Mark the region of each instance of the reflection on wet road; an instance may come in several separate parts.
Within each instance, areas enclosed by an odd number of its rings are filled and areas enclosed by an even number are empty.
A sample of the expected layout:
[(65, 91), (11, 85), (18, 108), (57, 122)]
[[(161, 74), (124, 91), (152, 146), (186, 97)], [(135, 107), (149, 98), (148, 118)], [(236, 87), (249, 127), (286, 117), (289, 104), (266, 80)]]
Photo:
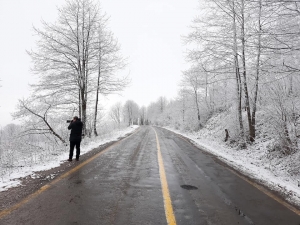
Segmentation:
[(8, 211), (0, 220), (0, 225), (19, 224), (26, 224), (35, 225), (46, 224), (61, 225), (70, 224), (91, 225), (108, 224), (137, 225), (141, 224), (151, 225), (169, 224), (188, 225), (230, 225), (239, 224), (272, 225), (300, 225), (300, 217), (295, 213), (247, 182), (210, 155), (203, 152), (182, 138), (171, 132), (157, 127), (141, 126), (137, 132), (117, 143), (85, 163), (49, 184), (44, 189)]

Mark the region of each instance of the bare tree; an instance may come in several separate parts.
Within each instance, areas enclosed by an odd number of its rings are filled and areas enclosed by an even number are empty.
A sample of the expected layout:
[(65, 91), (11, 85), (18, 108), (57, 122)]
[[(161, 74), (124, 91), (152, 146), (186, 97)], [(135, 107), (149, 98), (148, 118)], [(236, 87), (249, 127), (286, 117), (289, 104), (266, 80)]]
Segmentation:
[[(207, 13), (203, 14), (203, 18), (198, 18), (193, 21), (192, 31), (186, 38), (188, 43), (195, 43), (198, 47), (189, 52), (188, 59), (192, 62), (201, 66), (209, 76), (206, 75), (206, 79), (205, 84), (214, 83), (225, 83), (219, 86), (227, 87), (227, 81), (234, 78), (236, 82), (236, 94), (235, 99), (237, 107), (237, 111), (240, 137), (242, 143), (241, 146), (245, 146), (244, 137), (245, 139), (245, 133), (243, 121), (243, 108), (245, 108), (248, 122), (248, 137), (252, 143), (255, 139), (255, 131), (257, 103), (259, 92), (259, 79), (262, 75), (261, 71), (263, 71), (262, 56), (266, 62), (269, 58), (262, 55), (263, 47), (269, 45), (269, 41), (266, 36), (270, 36), (269, 31), (269, 24), (273, 23), (272, 9), (266, 4), (262, 4), (263, 0), (250, 2), (242, 0), (211, 0), (206, 3), (205, 9)], [(250, 90), (254, 90), (252, 97)], [(228, 93), (226, 88), (226, 97)], [(212, 97), (213, 92), (209, 94)], [(252, 75), (254, 78), (252, 83)], [(265, 14), (262, 13), (263, 9)]]
[(167, 100), (166, 97), (161, 96), (160, 98), (159, 96), (159, 103), (160, 107), (159, 105), (160, 111), (162, 114), (165, 110), (167, 104)]
[[(298, 148), (299, 128), (300, 121), (299, 120), (300, 116), (299, 115), (300, 106), (299, 102), (300, 94), (300, 90), (298, 87), (292, 95), (290, 93), (290, 82), (289, 78), (287, 78), (273, 83), (266, 86), (264, 91), (269, 94), (270, 94), (268, 99), (264, 101), (265, 105), (264, 111), (266, 118), (266, 124), (270, 124), (270, 133), (276, 137), (276, 142), (279, 147), (280, 151), (285, 154), (290, 154), (294, 152)], [(299, 82), (299, 79), (296, 80)]]
[(24, 135), (37, 135), (35, 134), (44, 135), (53, 135), (63, 143), (65, 143), (65, 140), (57, 133), (49, 120), (51, 120), (51, 110), (57, 106), (55, 105), (50, 103), (44, 102), (37, 102), (37, 100), (33, 101), (32, 99), (30, 100), (19, 100), (18, 110), (17, 112), (13, 114), (14, 118), (17, 119), (29, 117), (30, 119), (27, 124), (25, 129), (23, 132)]
[(139, 110), (139, 106), (132, 100), (127, 100), (124, 105), (123, 108), (124, 115), (127, 121), (129, 126), (137, 122)]
[[(203, 69), (204, 74), (201, 83), (207, 88), (208, 84), (219, 83), (225, 83), (220, 86), (227, 87), (227, 80), (231, 79), (236, 81), (236, 92), (235, 99), (237, 108), (239, 136), (243, 146), (245, 146), (244, 137), (244, 128), (242, 114), (242, 93), (243, 89), (242, 85), (240, 59), (241, 55), (239, 51), (240, 43), (240, 29), (239, 25), (240, 17), (237, 16), (237, 0), (213, 0), (203, 3), (203, 9), (205, 12), (203, 17), (197, 17), (193, 22), (192, 31), (186, 38), (186, 43), (192, 43), (198, 47), (191, 49), (188, 55), (188, 60)], [(212, 96), (213, 92), (210, 93), (210, 99)], [(223, 93), (227, 95), (227, 90)], [(215, 89), (212, 85), (213, 91)]]
[(188, 90), (187, 90), (183, 88), (179, 91), (179, 97), (178, 101), (180, 102), (180, 110), (182, 122), (183, 125), (185, 122), (185, 118), (187, 107), (186, 108), (187, 104)]
[(98, 31), (101, 24), (101, 16), (98, 5), (94, 4), (91, 0), (71, 0), (66, 2), (66, 5), (58, 10), (59, 14), (58, 20), (52, 24), (43, 21), (43, 29), (33, 28), (39, 39), (37, 43), (37, 49), (28, 52), (31, 57), (34, 64), (33, 71), (40, 76), (39, 84), (34, 85), (35, 91), (35, 95), (39, 95), (43, 97), (61, 98), (63, 95), (64, 104), (77, 105), (77, 111), (84, 124), (84, 132), (86, 129), (88, 95), (91, 90), (89, 84), (97, 57)]
[(183, 73), (183, 77), (182, 82), (186, 89), (190, 89), (190, 92), (193, 97), (196, 109), (197, 115), (198, 128), (196, 129), (200, 129), (202, 126), (201, 122), (200, 107), (200, 102), (201, 94), (202, 96), (204, 91), (203, 84), (203, 76), (200, 74), (204, 72), (200, 70), (196, 67), (194, 67), (189, 70), (184, 72)]
[(140, 120), (140, 124), (142, 125), (146, 125), (147, 115), (147, 108), (144, 106), (142, 106), (139, 111), (140, 117), (139, 115)]
[(101, 20), (101, 24), (98, 30), (98, 41), (97, 50), (98, 52), (96, 66), (97, 64), (97, 77), (96, 94), (94, 116), (93, 125), (94, 123), (93, 130), (95, 135), (97, 136), (97, 130), (96, 126), (97, 122), (97, 114), (99, 99), (99, 93), (106, 95), (123, 91), (126, 86), (130, 83), (128, 77), (120, 77), (116, 76), (116, 72), (122, 69), (126, 66), (125, 59), (121, 56), (120, 51), (120, 47), (117, 41), (113, 36), (113, 33), (108, 30), (106, 26), (107, 22), (107, 19), (104, 15)]
[[(191, 32), (184, 39), (188, 49), (187, 60), (193, 66), (201, 68), (205, 71), (205, 81), (201, 78), (200, 86), (205, 87), (205, 98), (199, 101), (200, 105), (210, 102), (212, 108), (220, 107), (221, 102), (216, 102), (214, 96), (218, 90), (223, 88), (226, 99), (225, 107), (230, 110), (232, 105), (237, 105), (237, 130), (240, 147), (246, 147), (246, 141), (254, 142), (258, 133), (256, 123), (265, 116), (257, 113), (269, 107), (268, 103), (273, 102), (272, 106), (280, 108), (279, 113), (288, 115), (282, 119), (281, 139), (288, 143), (294, 143), (293, 134), (298, 135), (297, 128), (289, 129), (297, 123), (295, 110), (297, 106), (299, 80), (297, 78), (300, 72), (299, 65), (300, 58), (299, 37), (300, 31), (299, 27), (300, 5), (298, 1), (277, 0), (273, 1), (267, 0), (248, 1), (242, 0), (209, 0), (200, 2), (202, 11), (193, 21)], [(271, 100), (269, 92), (277, 95), (289, 95), (284, 99), (277, 97), (277, 101)], [(284, 88), (275, 88), (276, 93), (272, 84), (285, 80)], [(237, 136), (231, 132), (231, 140)], [(230, 88), (235, 80), (235, 89)], [(263, 117), (257, 119), (257, 115), (261, 115)], [(290, 104), (283, 104), (285, 100)], [(248, 122), (244, 127), (244, 120)], [(287, 94), (285, 88), (289, 89)]]
[(111, 107), (110, 112), (110, 116), (117, 125), (119, 129), (120, 128), (121, 122), (122, 106), (121, 102), (118, 102), (116, 103)]

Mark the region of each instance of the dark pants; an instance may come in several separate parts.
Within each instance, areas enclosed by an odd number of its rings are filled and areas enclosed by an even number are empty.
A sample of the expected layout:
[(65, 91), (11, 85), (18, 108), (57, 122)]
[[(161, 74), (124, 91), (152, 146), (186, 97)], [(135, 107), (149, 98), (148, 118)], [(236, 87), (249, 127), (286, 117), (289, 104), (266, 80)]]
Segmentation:
[(73, 157), (74, 148), (76, 145), (76, 159), (79, 159), (80, 153), (80, 142), (82, 141), (70, 141), (70, 148), (69, 159), (72, 159)]

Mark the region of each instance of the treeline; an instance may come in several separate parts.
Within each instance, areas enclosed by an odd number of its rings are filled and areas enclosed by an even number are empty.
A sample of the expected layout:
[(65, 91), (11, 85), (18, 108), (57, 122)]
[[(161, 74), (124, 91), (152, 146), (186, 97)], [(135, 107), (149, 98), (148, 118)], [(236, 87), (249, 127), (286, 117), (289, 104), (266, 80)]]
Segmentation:
[(284, 153), (288, 154), (297, 150), (299, 137), (300, 98), (299, 71), (300, 44), (299, 33), (300, 5), (298, 1), (264, 0), (249, 1), (241, 0), (210, 0), (201, 2), (199, 14), (191, 23), (191, 32), (183, 38), (187, 48), (186, 58), (191, 68), (183, 72), (181, 85), (177, 99), (168, 102), (162, 98), (148, 108), (149, 120), (164, 125), (170, 124), (182, 129), (197, 130), (205, 126), (207, 119), (219, 112), (224, 112), (234, 115), (224, 128), (228, 130), (232, 141), (238, 143), (239, 148), (245, 148), (249, 144), (254, 143), (258, 134), (263, 132), (270, 138), (274, 138), (277, 148)]

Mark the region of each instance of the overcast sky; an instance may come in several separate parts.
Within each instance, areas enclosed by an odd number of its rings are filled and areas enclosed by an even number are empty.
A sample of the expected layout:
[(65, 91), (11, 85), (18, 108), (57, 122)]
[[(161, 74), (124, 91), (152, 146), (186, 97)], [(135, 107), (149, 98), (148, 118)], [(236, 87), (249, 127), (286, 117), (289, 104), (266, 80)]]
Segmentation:
[[(184, 54), (185, 48), (182, 42), (181, 36), (187, 34), (192, 20), (197, 15), (198, 0), (100, 0), (102, 8), (110, 17), (109, 25), (121, 45), (123, 55), (129, 58), (129, 65), (124, 73), (130, 73), (131, 84), (121, 96), (113, 96), (109, 97), (105, 107), (115, 101), (120, 101), (124, 102), (128, 99), (134, 100), (141, 106), (146, 106), (151, 102), (156, 101), (161, 95), (170, 99), (175, 97), (177, 93), (182, 70), (186, 69), (187, 65), (184, 60)], [(57, 17), (57, 8), (63, 4), (64, 0), (0, 0), (0, 81), (0, 127), (12, 122), (10, 114), (14, 111), (19, 99), (29, 97), (29, 84), (34, 82), (34, 77), (30, 72), (31, 61), (25, 51), (35, 47), (32, 25), (39, 27), (41, 19), (48, 22), (55, 21)]]

